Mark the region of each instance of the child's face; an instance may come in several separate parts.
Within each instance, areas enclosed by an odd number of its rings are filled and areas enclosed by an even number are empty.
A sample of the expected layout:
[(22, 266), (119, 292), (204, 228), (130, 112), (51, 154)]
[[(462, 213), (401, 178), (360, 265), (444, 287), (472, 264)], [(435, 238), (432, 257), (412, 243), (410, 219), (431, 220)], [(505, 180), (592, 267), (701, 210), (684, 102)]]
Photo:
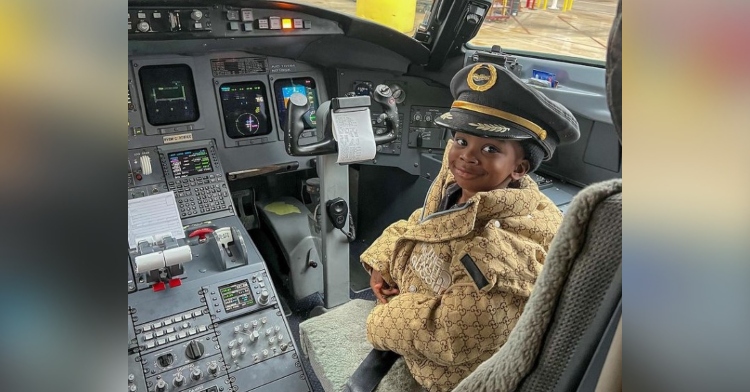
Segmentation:
[(530, 164), (524, 158), (523, 149), (519, 142), (480, 137), (460, 132), (456, 132), (453, 146), (449, 152), (449, 167), (458, 185), (466, 192), (473, 195), (474, 193), (504, 188), (513, 180), (517, 180), (524, 176), (528, 170)]

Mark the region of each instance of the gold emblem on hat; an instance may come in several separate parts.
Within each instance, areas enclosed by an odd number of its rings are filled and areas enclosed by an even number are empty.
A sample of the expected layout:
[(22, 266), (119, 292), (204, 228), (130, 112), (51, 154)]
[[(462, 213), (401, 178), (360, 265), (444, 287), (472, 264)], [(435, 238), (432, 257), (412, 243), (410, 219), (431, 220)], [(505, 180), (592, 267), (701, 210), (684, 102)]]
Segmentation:
[(450, 112), (446, 112), (439, 117), (442, 119), (451, 119), (452, 121), (453, 117), (452, 114)]
[(494, 124), (474, 123), (470, 123), (468, 124), (474, 127), (478, 130), (491, 132), (502, 133), (506, 132), (510, 130), (510, 128), (502, 125)]
[(493, 87), (497, 80), (497, 71), (493, 65), (485, 63), (481, 63), (474, 66), (470, 71), (467, 77), (467, 81), (468, 85), (471, 90), (483, 92)]

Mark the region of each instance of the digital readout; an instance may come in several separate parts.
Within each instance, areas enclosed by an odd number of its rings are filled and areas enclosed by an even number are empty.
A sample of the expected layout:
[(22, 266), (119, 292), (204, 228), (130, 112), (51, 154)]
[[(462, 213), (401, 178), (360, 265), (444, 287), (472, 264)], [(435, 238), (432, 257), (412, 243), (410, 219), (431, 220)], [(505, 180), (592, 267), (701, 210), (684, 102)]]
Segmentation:
[(254, 305), (255, 303), (248, 280), (245, 280), (237, 282), (231, 284), (219, 287), (220, 295), (221, 295), (225, 311), (227, 313), (239, 310)]

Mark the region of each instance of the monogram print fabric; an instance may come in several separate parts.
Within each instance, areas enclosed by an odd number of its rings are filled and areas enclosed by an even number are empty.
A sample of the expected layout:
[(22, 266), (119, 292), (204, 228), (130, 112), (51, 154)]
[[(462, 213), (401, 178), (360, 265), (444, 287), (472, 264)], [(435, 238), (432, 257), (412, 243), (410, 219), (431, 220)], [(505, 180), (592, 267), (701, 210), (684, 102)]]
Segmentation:
[[(445, 189), (454, 181), (448, 168), (446, 151), (441, 171), (430, 190), (424, 205), (405, 220), (394, 223), (361, 255), (361, 261), (368, 267), (379, 271), (389, 284), (398, 286), (401, 293), (388, 299), (388, 304), (378, 304), (367, 318), (367, 337), (376, 349), (395, 351), (403, 356), (414, 378), (429, 391), (449, 391), (501, 346), (518, 320), (544, 262), (550, 244), (563, 217), (553, 202), (543, 195), (530, 177), (521, 178), (521, 187), (476, 193), (463, 207), (444, 211), (437, 211)], [(480, 287), (461, 261), (467, 254), (473, 262), (489, 284)]]

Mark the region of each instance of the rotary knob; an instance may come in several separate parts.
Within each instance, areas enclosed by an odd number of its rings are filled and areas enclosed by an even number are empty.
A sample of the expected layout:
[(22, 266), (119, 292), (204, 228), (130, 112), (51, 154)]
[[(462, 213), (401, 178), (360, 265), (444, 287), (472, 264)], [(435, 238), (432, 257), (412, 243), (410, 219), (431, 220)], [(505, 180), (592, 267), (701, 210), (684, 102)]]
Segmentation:
[(159, 379), (156, 384), (155, 389), (158, 392), (165, 392), (167, 387), (167, 383), (162, 379)]
[(192, 340), (188, 345), (185, 353), (188, 358), (192, 360), (195, 360), (201, 357), (204, 353), (204, 349), (203, 344), (195, 340)]
[(195, 21), (199, 21), (203, 16), (203, 15), (202, 11), (196, 9), (191, 12), (190, 17)]
[(192, 370), (191, 375), (191, 377), (192, 379), (197, 381), (198, 380), (202, 377), (202, 372), (200, 368), (196, 367)]
[(253, 342), (257, 341), (260, 335), (258, 331), (256, 330), (249, 335), (249, 339)]
[(268, 303), (268, 300), (269, 294), (267, 290), (262, 290), (260, 295), (259, 302), (260, 304), (264, 304)]
[(147, 32), (150, 30), (150, 26), (148, 22), (144, 21), (142, 21), (138, 23), (137, 28), (140, 32)]
[(180, 373), (179, 373), (174, 377), (173, 382), (174, 386), (179, 387), (183, 385), (185, 381), (185, 380), (184, 376)]
[(215, 362), (211, 362), (208, 366), (208, 372), (213, 375), (214, 375), (217, 373), (218, 369), (218, 367), (216, 363)]

